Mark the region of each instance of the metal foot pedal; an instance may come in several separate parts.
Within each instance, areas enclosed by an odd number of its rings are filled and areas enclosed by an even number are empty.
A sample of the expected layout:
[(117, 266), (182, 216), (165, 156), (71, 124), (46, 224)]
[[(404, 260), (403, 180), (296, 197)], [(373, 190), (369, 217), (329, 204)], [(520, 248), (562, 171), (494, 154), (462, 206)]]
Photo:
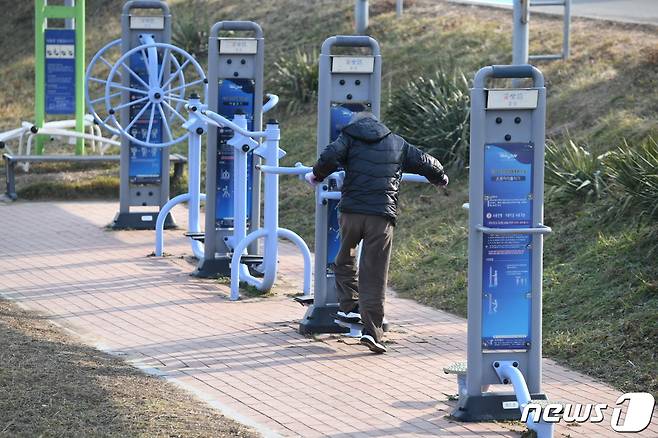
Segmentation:
[(205, 233), (203, 232), (187, 232), (183, 235), (190, 238), (193, 240), (198, 241), (203, 243), (205, 240)]
[(457, 362), (443, 368), (444, 373), (449, 374), (453, 374), (457, 376), (458, 392), (459, 396), (466, 394), (467, 390), (466, 382), (467, 368), (467, 362)]
[(303, 306), (309, 306), (313, 304), (314, 304), (314, 297), (312, 296), (303, 295), (301, 296), (297, 296), (292, 299)]
[(349, 329), (349, 333), (345, 333), (346, 336), (357, 338), (360, 338), (362, 335), (363, 324), (347, 322), (337, 318), (333, 321), (340, 326)]
[(243, 264), (247, 265), (249, 267), (255, 266), (263, 263), (263, 256), (255, 255), (243, 255), (240, 259), (240, 263)]
[(467, 372), (467, 362), (456, 362), (444, 368), (443, 369), (444, 373), (449, 374), (461, 375), (465, 375)]

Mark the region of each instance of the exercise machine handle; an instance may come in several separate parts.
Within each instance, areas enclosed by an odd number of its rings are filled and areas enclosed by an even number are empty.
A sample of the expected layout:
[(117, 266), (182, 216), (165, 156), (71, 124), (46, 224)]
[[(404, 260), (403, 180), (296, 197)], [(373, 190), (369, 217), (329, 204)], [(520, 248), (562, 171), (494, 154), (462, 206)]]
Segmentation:
[(279, 101), (279, 97), (277, 95), (268, 93), (265, 95), (268, 97), (268, 101), (264, 104), (262, 108), (262, 112), (263, 114), (268, 112), (269, 111), (277, 105)]
[(533, 78), (534, 87), (544, 87), (544, 77), (540, 70), (533, 66), (528, 64), (524, 64), (522, 65), (496, 65), (484, 67), (477, 72), (474, 79), (474, 88), (483, 88), (487, 79), (492, 78)]
[(350, 47), (370, 47), (372, 51), (373, 56), (380, 56), (380, 48), (378, 42), (374, 39), (368, 36), (346, 35), (338, 35), (326, 39), (323, 43), (321, 49), (321, 54), (327, 55), (331, 55), (331, 48), (335, 46)]
[(124, 5), (122, 10), (124, 15), (129, 13), (133, 9), (161, 9), (165, 15), (169, 15), (170, 11), (169, 6), (164, 1), (156, 0), (128, 0)]
[(249, 21), (221, 21), (214, 24), (211, 29), (210, 34), (210, 38), (217, 38), (221, 30), (242, 31), (253, 31), (256, 38), (261, 39), (263, 38), (263, 32), (261, 27), (257, 23)]

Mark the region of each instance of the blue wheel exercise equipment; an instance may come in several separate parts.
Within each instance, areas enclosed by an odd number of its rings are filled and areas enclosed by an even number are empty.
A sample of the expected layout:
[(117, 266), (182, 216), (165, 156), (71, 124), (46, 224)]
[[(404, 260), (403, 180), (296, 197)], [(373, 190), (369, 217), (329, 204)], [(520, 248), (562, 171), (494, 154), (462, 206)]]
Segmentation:
[[(204, 127), (188, 123), (187, 111), (191, 108), (200, 108), (207, 89), (207, 83), (204, 71), (194, 57), (178, 47), (163, 43), (156, 43), (150, 35), (139, 35), (142, 45), (135, 47), (123, 54), (113, 63), (107, 59), (120, 48), (121, 40), (113, 41), (100, 50), (92, 60), (87, 70), (87, 103), (97, 122), (106, 129), (129, 140), (133, 150), (132, 144), (148, 148), (162, 149), (188, 140), (188, 159), (189, 167), (188, 192), (175, 197), (167, 202), (158, 215), (156, 223), (156, 241), (162, 246), (164, 223), (168, 213), (177, 204), (187, 202), (189, 210), (189, 232), (200, 232), (200, 203), (205, 200), (205, 195), (200, 192), (201, 144), (197, 130)], [(199, 257), (204, 252), (199, 242), (191, 240), (194, 256)], [(141, 76), (134, 71), (137, 64), (147, 73)], [(121, 117), (121, 110), (130, 108), (129, 117)], [(105, 78), (98, 76), (98, 70), (108, 72)], [(125, 78), (130, 78), (129, 85), (125, 85)]]

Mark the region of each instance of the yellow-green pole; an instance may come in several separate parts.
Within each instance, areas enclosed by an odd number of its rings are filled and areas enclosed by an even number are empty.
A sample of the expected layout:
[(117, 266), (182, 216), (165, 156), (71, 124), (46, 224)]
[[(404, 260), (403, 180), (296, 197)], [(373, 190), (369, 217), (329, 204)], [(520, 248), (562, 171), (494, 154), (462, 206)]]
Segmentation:
[[(46, 20), (44, 16), (45, 0), (35, 0), (35, 126), (40, 129), (43, 125), (45, 120), (45, 39), (44, 30)], [(38, 155), (43, 154), (43, 138), (40, 136), (36, 136), (35, 150)]]
[[(47, 19), (73, 19), (75, 24), (75, 108), (76, 131), (84, 133), (85, 98), (84, 93), (85, 68), (86, 64), (85, 59), (85, 0), (75, 0), (74, 5), (68, 6), (55, 5), (47, 6), (47, 0), (35, 0), (35, 125), (38, 129), (42, 127), (45, 121), (45, 31)], [(36, 135), (35, 149), (37, 154), (43, 154), (44, 142), (43, 136)], [(84, 139), (76, 139), (76, 156), (85, 154)]]

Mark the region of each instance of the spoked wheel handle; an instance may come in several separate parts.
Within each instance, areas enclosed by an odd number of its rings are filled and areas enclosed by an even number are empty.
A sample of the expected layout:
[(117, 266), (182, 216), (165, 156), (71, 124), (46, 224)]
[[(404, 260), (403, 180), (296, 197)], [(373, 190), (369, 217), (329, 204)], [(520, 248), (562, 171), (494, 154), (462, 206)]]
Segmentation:
[[(120, 126), (110, 125), (111, 116), (106, 112), (105, 97), (105, 87), (108, 75), (114, 65), (112, 60), (118, 58), (121, 48), (122, 39), (117, 39), (109, 43), (97, 52), (88, 65), (85, 76), (85, 98), (88, 112), (92, 115), (98, 124), (117, 136), (121, 135), (121, 130)], [(179, 84), (185, 84), (185, 79), (184, 74), (176, 57), (171, 57), (171, 68), (177, 73), (178, 77), (173, 79)], [(111, 95), (111, 99), (115, 102), (115, 106), (119, 105), (123, 92), (120, 90), (115, 92)], [(183, 102), (176, 102), (173, 106), (180, 113), (183, 106)], [(123, 74), (120, 70), (117, 74), (117, 79), (121, 82)], [(186, 97), (184, 94), (185, 89), (181, 89), (180, 99), (182, 100)]]
[[(111, 118), (106, 110), (105, 97), (105, 86), (107, 82), (107, 77), (113, 66), (112, 60), (117, 58), (121, 49), (121, 39), (117, 39), (109, 43), (97, 52), (88, 65), (85, 76), (85, 96), (88, 112), (93, 116), (95, 121), (113, 134), (118, 136), (121, 135), (121, 126), (109, 125)], [(176, 57), (171, 57), (171, 67), (178, 77), (174, 78), (174, 83), (185, 84), (185, 78), (179, 62)], [(182, 87), (179, 95), (180, 101), (171, 105), (180, 113), (183, 106), (182, 102), (185, 98), (185, 91)], [(120, 90), (113, 93), (110, 97), (115, 102), (114, 106), (118, 106), (123, 93)], [(117, 79), (121, 82), (123, 74), (120, 70), (117, 74)], [(102, 86), (102, 88), (98, 93), (97, 90)], [(105, 70), (105, 72), (99, 72), (99, 70)], [(122, 86), (120, 82), (116, 85)]]
[[(109, 43), (97, 52), (88, 65), (85, 76), (85, 98), (88, 112), (92, 115), (97, 123), (115, 135), (120, 135), (121, 131), (116, 126), (112, 126), (108, 124), (110, 120), (109, 115), (105, 114), (103, 110), (105, 101), (104, 85), (107, 83), (107, 76), (101, 77), (96, 76), (95, 70), (100, 70), (102, 66), (109, 72), (113, 66), (110, 60), (114, 51), (118, 52), (121, 48), (121, 39), (117, 39)], [(95, 84), (103, 84), (102, 92), (95, 94), (92, 90)], [(118, 100), (121, 96), (121, 92), (117, 92), (111, 97)], [(119, 80), (121, 77), (121, 73), (119, 73)]]
[[(180, 112), (186, 102), (186, 96), (194, 90), (200, 90), (205, 95), (207, 88), (207, 81), (204, 71), (196, 60), (184, 50), (169, 44), (159, 43), (150, 43), (138, 46), (126, 52), (113, 64), (109, 74), (105, 81), (104, 110), (108, 115), (101, 123), (109, 129), (113, 129), (133, 143), (139, 145), (149, 147), (167, 147), (185, 140), (188, 135), (187, 130), (177, 137), (172, 130), (175, 119), (181, 126), (188, 119)], [(134, 55), (140, 56), (145, 65), (148, 77), (141, 77), (131, 68), (130, 61)], [(144, 138), (138, 138), (132, 134), (131, 130), (138, 122), (147, 123)], [(139, 110), (125, 121), (117, 117), (121, 110), (139, 105)], [(151, 139), (156, 123), (161, 123), (161, 129), (165, 135), (162, 140)], [(134, 96), (134, 100), (123, 102), (117, 101), (117, 93), (125, 95), (126, 92)], [(123, 76), (129, 75), (131, 79), (128, 86), (124, 85)], [(173, 68), (173, 73), (165, 71)]]

